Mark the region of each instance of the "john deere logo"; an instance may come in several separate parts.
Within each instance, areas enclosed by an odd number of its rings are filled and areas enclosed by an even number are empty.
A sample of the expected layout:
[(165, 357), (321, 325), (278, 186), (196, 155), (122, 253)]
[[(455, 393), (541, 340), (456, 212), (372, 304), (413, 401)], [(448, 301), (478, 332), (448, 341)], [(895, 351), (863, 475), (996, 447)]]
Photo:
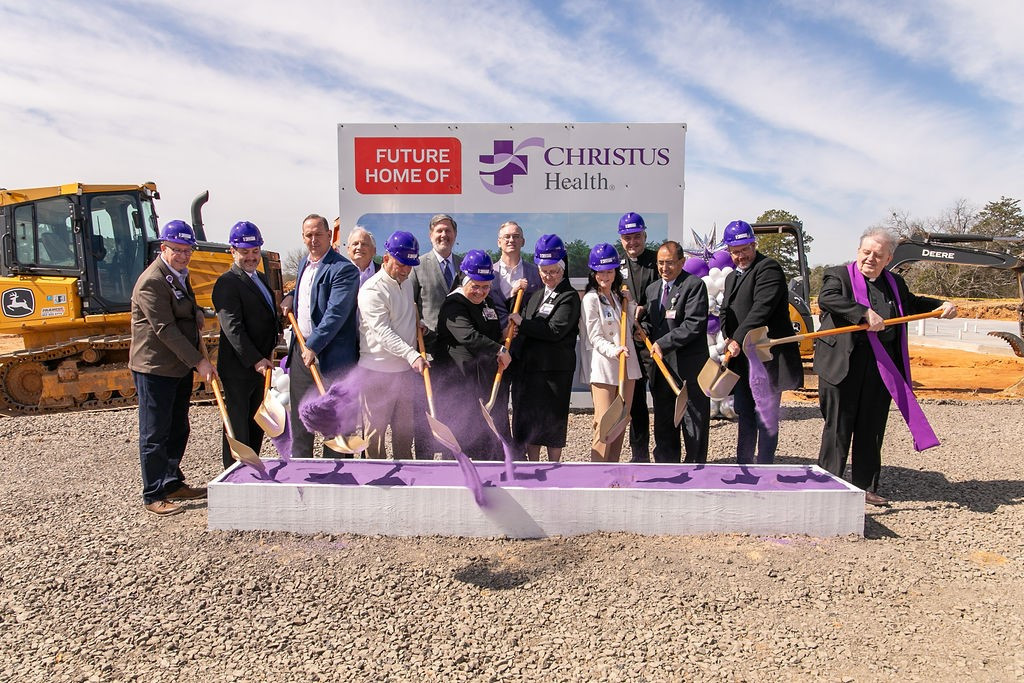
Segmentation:
[(12, 288), (4, 291), (0, 298), (2, 298), (2, 309), (4, 316), (11, 318), (20, 318), (32, 315), (35, 310), (34, 292), (30, 289), (24, 288)]

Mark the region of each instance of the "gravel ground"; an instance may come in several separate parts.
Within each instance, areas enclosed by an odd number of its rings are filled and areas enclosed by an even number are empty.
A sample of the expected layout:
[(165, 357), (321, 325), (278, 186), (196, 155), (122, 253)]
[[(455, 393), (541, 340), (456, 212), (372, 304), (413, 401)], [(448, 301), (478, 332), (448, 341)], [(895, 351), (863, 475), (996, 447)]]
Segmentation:
[[(36, 418), (0, 419), (0, 530), (0, 681), (69, 681), (542, 680), (546, 681), (805, 680), (850, 681), (1024, 680), (1024, 458), (1020, 401), (1000, 403), (929, 403), (924, 407), (944, 445), (923, 454), (913, 454), (907, 430), (893, 413), (884, 455), (883, 493), (895, 500), (892, 509), (868, 508), (864, 538), (752, 537), (748, 536), (650, 537), (611, 533), (530, 541), (370, 537), (206, 531), (205, 503), (190, 503), (185, 514), (161, 520), (145, 513), (140, 502), (135, 410)], [(194, 484), (216, 476), (220, 441), (215, 408), (193, 407), (193, 432), (184, 468)], [(779, 452), (785, 461), (808, 463), (817, 450), (821, 424), (815, 405), (786, 404)], [(591, 415), (572, 415), (568, 459), (582, 459), (587, 451)], [(736, 436), (734, 424), (712, 424), (712, 460), (726, 460)]]

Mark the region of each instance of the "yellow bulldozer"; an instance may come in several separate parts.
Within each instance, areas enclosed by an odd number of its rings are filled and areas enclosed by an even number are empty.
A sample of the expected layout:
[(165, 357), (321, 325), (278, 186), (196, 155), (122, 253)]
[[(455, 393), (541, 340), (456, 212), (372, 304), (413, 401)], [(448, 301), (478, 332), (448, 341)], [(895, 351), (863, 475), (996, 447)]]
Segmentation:
[[(75, 183), (49, 187), (14, 190), (0, 189), (0, 334), (20, 336), (23, 348), (0, 354), (0, 413), (8, 415), (36, 414), (128, 406), (136, 403), (135, 388), (127, 364), (130, 339), (130, 299), (135, 280), (159, 253), (159, 229), (155, 203), (159, 196), (155, 183), (136, 185), (90, 185)], [(205, 192), (192, 203), (192, 221), (199, 243), (188, 269), (199, 302), (211, 317), (203, 334), (209, 349), (214, 354), (219, 337), (211, 299), (214, 281), (233, 264), (228, 245), (206, 241), (200, 210), (208, 197)], [(279, 301), (282, 284), (279, 254), (264, 251), (262, 266)], [(208, 398), (208, 390), (197, 379), (193, 398)]]

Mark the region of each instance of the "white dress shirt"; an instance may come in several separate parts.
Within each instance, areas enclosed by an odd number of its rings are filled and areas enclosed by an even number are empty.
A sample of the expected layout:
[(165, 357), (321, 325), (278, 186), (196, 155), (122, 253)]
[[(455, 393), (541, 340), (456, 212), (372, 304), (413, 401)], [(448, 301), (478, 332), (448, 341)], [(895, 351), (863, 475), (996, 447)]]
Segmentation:
[(360, 351), (358, 366), (379, 372), (396, 372), (409, 371), (419, 354), (415, 347), (417, 311), (411, 285), (407, 282), (401, 285), (382, 268), (358, 290)]
[(312, 331), (311, 308), (311, 285), (321, 260), (314, 261), (309, 260), (303, 272), (302, 277), (299, 283), (299, 288), (297, 304), (297, 321), (301, 332), (304, 338), (308, 338)]

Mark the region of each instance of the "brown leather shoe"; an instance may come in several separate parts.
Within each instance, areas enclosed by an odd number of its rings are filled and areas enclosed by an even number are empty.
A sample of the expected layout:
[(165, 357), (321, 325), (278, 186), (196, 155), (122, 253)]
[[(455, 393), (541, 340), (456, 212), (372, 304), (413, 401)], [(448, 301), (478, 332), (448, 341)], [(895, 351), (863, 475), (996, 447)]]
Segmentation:
[(168, 516), (184, 512), (184, 508), (180, 505), (164, 500), (160, 500), (149, 504), (145, 504), (145, 508), (148, 512), (158, 516)]
[(865, 491), (865, 502), (870, 505), (882, 507), (886, 507), (890, 506), (890, 501), (872, 491)]
[(205, 487), (197, 488), (191, 488), (186, 485), (179, 488), (172, 493), (166, 495), (166, 499), (170, 501), (177, 501), (203, 499), (207, 498), (207, 490)]

